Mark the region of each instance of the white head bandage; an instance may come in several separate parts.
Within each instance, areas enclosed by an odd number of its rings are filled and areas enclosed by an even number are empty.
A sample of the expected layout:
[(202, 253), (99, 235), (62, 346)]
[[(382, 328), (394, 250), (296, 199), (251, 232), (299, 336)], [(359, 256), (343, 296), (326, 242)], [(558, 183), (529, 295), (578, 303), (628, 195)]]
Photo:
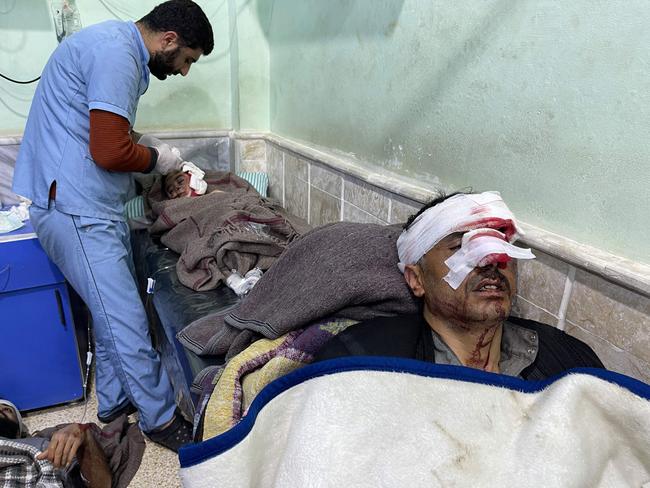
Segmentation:
[[(479, 194), (458, 194), (423, 212), (397, 240), (397, 249), (400, 260), (399, 269), (404, 273), (405, 265), (417, 263), (427, 252), (448, 235), (461, 232), (466, 233), (463, 237), (460, 249), (445, 262), (450, 271), (444, 278), (453, 289), (457, 289), (465, 278), (475, 267), (497, 262), (504, 263), (512, 258), (525, 259), (533, 259), (535, 255), (528, 249), (519, 248), (511, 244), (522, 234), (513, 215), (501, 198), (499, 192), (486, 192)], [(494, 232), (497, 228), (504, 232)]]
[(181, 170), (186, 173), (190, 174), (189, 186), (195, 195), (202, 195), (206, 193), (207, 189), (207, 182), (204, 181), (205, 172), (189, 161), (185, 161), (183, 165)]

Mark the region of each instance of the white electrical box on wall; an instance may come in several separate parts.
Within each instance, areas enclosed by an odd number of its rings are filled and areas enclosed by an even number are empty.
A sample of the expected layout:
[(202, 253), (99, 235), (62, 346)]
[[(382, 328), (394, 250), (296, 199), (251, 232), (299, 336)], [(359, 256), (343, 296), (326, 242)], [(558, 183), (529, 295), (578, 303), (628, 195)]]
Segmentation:
[(56, 33), (57, 39), (60, 43), (65, 38), (76, 32), (82, 28), (80, 16), (75, 0), (50, 0), (51, 11)]

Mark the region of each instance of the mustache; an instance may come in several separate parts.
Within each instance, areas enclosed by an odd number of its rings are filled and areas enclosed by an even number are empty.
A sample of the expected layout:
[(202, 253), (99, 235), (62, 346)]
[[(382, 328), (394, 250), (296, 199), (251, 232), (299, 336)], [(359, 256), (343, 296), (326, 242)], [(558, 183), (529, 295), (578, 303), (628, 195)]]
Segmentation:
[(487, 284), (495, 285), (504, 290), (510, 292), (511, 290), (510, 282), (505, 277), (495, 266), (488, 269), (479, 269), (470, 279), (468, 283), (468, 290), (476, 290)]

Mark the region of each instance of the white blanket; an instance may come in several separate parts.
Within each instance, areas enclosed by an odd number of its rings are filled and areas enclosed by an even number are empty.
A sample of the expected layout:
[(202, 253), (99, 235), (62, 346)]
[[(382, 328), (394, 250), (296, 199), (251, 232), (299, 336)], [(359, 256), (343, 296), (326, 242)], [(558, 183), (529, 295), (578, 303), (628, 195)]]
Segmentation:
[(543, 382), (531, 382), (460, 367), (435, 365), (404, 359), (351, 357), (310, 365), (268, 385), (254, 401), (247, 415), (236, 427), (213, 439), (180, 449), (181, 479), (185, 487), (498, 487), (650, 487), (650, 386), (613, 372), (583, 369)]

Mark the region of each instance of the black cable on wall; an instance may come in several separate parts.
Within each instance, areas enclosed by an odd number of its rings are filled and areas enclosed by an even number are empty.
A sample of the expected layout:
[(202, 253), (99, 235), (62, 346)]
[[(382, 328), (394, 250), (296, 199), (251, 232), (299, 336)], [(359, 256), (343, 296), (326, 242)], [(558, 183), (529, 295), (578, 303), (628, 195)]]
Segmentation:
[(0, 77), (1, 77), (11, 82), (18, 84), (28, 84), (33, 83), (37, 81), (41, 78), (40, 76), (34, 79), (27, 81), (19, 81), (4, 75), (0, 72)]

